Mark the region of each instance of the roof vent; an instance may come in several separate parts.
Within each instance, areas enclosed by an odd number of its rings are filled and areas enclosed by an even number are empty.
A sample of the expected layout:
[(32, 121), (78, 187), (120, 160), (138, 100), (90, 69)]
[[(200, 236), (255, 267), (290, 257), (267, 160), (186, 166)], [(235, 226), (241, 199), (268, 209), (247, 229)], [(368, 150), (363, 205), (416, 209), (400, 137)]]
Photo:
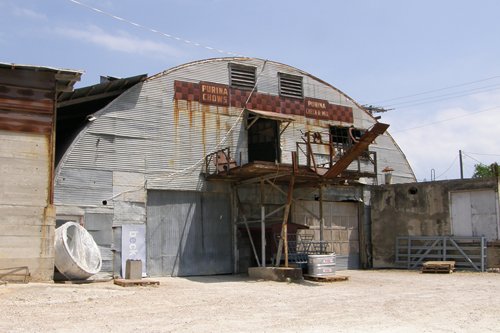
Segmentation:
[(303, 98), (303, 90), (302, 77), (283, 73), (279, 73), (279, 92), (280, 96), (300, 98)]
[(256, 83), (256, 69), (255, 67), (239, 65), (234, 64), (230, 64), (229, 70), (230, 74), (230, 83), (231, 87), (245, 89), (253, 89)]

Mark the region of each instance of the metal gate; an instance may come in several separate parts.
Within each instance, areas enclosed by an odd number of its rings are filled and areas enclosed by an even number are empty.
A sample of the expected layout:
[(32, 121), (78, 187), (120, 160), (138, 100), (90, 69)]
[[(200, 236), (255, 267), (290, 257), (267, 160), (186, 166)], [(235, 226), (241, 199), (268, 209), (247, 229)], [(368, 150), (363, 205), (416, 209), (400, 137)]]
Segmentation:
[(424, 261), (444, 261), (451, 260), (455, 261), (455, 267), (467, 269), (471, 269), (484, 272), (486, 267), (486, 237), (460, 237), (438, 236), (404, 236), (396, 238), (396, 245), (395, 264), (403, 265), (410, 269), (416, 269), (420, 267)]
[(232, 239), (230, 211), (230, 198), (228, 194), (222, 193), (189, 192), (184, 191), (148, 191), (147, 216), (147, 260), (148, 274), (152, 276), (179, 276), (208, 275), (232, 273)]

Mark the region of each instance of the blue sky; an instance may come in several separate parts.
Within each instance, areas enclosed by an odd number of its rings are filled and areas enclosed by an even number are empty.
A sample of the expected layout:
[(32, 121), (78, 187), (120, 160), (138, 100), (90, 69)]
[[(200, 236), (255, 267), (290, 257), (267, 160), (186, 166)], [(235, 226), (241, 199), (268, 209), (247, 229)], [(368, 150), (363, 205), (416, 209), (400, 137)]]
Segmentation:
[(100, 74), (123, 77), (146, 73), (152, 75), (185, 62), (226, 55), (182, 41), (187, 40), (225, 51), (282, 62), (304, 70), (332, 84), (362, 104), (370, 104), (394, 109), (383, 114), (381, 121), (392, 124), (389, 130), (408, 158), (419, 181), (430, 180), (432, 169), (437, 179), (459, 178), (458, 150), (463, 149), (465, 177), (471, 177), (474, 164), (500, 161), (499, 133), (500, 127), (500, 2), (493, 0), (468, 1), (462, 0), (421, 1), (374, 0), (332, 1), (194, 0), (78, 0), (84, 4), (182, 39), (170, 38), (96, 12), (68, 0), (0, 0), (0, 62), (27, 64), (84, 70), (85, 74), (77, 87), (98, 83)]

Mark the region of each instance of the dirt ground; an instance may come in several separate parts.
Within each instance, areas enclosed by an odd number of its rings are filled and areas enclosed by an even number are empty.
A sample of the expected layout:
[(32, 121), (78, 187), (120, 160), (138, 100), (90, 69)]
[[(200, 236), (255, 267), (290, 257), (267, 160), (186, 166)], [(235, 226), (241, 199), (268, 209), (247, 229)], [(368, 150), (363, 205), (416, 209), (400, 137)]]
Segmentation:
[(381, 270), (377, 271), (344, 271), (337, 274), (350, 276), (347, 282), (323, 283), (306, 281), (298, 283), (285, 283), (251, 280), (244, 276), (224, 276), (181, 278), (159, 278), (160, 287), (119, 287), (110, 282), (81, 285), (70, 285), (39, 283), (0, 285), (0, 332), (325, 332), (329, 331), (342, 332), (500, 332), (500, 273), (488, 273), (422, 274), (414, 271)]

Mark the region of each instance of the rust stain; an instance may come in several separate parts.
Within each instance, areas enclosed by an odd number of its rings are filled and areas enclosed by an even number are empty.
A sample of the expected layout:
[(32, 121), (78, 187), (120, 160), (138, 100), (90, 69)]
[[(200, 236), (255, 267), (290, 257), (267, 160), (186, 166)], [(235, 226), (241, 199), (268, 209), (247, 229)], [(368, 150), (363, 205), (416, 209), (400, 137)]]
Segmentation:
[(25, 132), (43, 134), (47, 135), (51, 133), (52, 127), (52, 116), (38, 117), (34, 115), (31, 118), (30, 116), (26, 117), (25, 115), (6, 112), (4, 113), (0, 113), (0, 129), (9, 131), (18, 132)]
[(221, 138), (221, 121), (220, 117), (221, 117), (217, 112), (216, 117), (216, 141), (219, 142), (220, 142)]
[[(55, 147), (56, 142), (55, 138), (56, 132), (56, 126), (54, 121), (52, 124), (51, 133), (47, 135), (47, 143), (49, 159), (48, 160), (49, 179), (48, 188), (48, 203), (53, 205), (54, 199), (54, 190), (55, 184), (54, 186), (55, 164), (55, 153), (56, 145)], [(54, 113), (55, 115), (55, 110)]]
[(55, 221), (56, 212), (55, 214), (55, 208), (51, 203), (45, 207), (44, 212), (42, 219), (42, 224), (40, 227), (41, 236), (40, 249), (40, 253), (41, 257), (53, 257), (54, 253), (53, 239), (54, 235)]
[(216, 106), (216, 113), (218, 114), (225, 115), (229, 115), (229, 108), (226, 106)]
[(54, 103), (50, 100), (32, 100), (0, 96), (0, 129), (17, 132), (27, 132), (45, 134), (50, 134), (53, 126), (54, 110)]
[(206, 118), (210, 111), (210, 107), (206, 105), (202, 105), (202, 114), (201, 123), (202, 129), (201, 127), (202, 137), (202, 143), (205, 148), (206, 140)]
[[(232, 145), (233, 141), (233, 136), (231, 132), (231, 135), (229, 135), (228, 139), (226, 143), (228, 144), (226, 145)], [(232, 125), (226, 122), (225, 127), (225, 133), (228, 133), (230, 130), (232, 126)]]
[(194, 114), (193, 116), (194, 111), (192, 107), (192, 102), (190, 101), (187, 102), (188, 110), (189, 121), (189, 125), (192, 129), (193, 123), (193, 118)]
[(175, 128), (177, 128), (179, 124), (179, 105), (178, 100), (174, 100), (174, 115), (173, 113), (174, 118), (174, 122)]
[(22, 112), (28, 112), (39, 113), (52, 114), (54, 104), (52, 100), (34, 100), (20, 99), (0, 97), (0, 104), (3, 110), (8, 110)]

